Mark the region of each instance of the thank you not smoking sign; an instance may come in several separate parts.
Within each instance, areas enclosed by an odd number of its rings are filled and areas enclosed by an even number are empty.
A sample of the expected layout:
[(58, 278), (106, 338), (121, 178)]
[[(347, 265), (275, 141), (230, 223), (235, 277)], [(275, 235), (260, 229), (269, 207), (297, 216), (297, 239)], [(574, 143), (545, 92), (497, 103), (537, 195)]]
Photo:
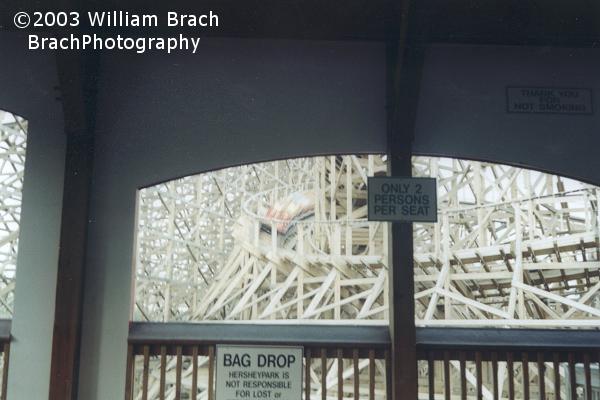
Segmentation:
[(567, 88), (545, 87), (507, 87), (506, 91), (507, 103), (507, 111), (510, 113), (532, 113), (555, 114), (593, 114), (592, 91), (590, 88)]
[(226, 345), (217, 345), (216, 381), (216, 400), (300, 400), (302, 392), (302, 365), (303, 349), (299, 347), (242, 346)]
[(368, 182), (368, 220), (373, 221), (420, 222), (437, 222), (437, 207), (436, 180), (432, 178), (388, 177), (369, 177)]

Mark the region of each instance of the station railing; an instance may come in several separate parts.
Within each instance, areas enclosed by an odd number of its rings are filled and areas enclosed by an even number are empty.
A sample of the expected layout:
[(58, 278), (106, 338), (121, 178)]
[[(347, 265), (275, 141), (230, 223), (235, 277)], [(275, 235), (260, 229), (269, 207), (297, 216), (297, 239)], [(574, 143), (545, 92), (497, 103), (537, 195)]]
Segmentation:
[(421, 393), (426, 393), (428, 399), (524, 399), (547, 399), (596, 400), (600, 394), (600, 368), (600, 333), (596, 330), (560, 330), (504, 329), (417, 328), (418, 359), (426, 382), (421, 382)]
[(1, 370), (0, 375), (1, 375), (0, 392), (0, 400), (7, 400), (7, 388), (8, 374), (10, 351), (11, 333), (11, 320), (7, 319), (0, 319), (0, 366)]
[[(216, 344), (287, 346), (302, 346), (304, 350), (304, 376), (303, 395), (306, 400), (390, 399), (390, 340), (387, 326), (341, 325), (316, 325), (217, 323), (200, 324), (180, 323), (132, 323), (130, 327), (127, 361), (126, 400), (172, 399), (214, 400)], [(419, 399), (487, 399), (545, 399), (596, 400), (600, 394), (600, 332), (593, 330), (476, 329), (466, 328), (417, 328), (417, 348), (419, 376)]]
[[(239, 345), (302, 346), (304, 350), (304, 377), (303, 391), (306, 399), (348, 398), (349, 392), (355, 400), (360, 398), (372, 400), (386, 398), (386, 362), (389, 357), (389, 334), (386, 326), (296, 325), (235, 324), (221, 323), (198, 324), (176, 323), (131, 323), (127, 359), (126, 400), (173, 399), (214, 400), (216, 344)], [(352, 384), (348, 382), (348, 376), (360, 378), (351, 380)]]

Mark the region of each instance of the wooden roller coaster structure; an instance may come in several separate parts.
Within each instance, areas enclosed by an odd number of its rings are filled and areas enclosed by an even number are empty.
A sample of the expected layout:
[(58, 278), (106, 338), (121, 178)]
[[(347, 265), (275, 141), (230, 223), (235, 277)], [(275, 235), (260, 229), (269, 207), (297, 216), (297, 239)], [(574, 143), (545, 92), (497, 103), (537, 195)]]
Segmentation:
[[(134, 319), (145, 321), (266, 321), (294, 324), (388, 324), (388, 224), (367, 221), (367, 177), (387, 174), (386, 157), (378, 155), (349, 155), (295, 159), (239, 166), (171, 181), (139, 191)], [(600, 279), (598, 187), (541, 172), (490, 163), (430, 157), (414, 157), (413, 175), (438, 178), (438, 224), (414, 224), (415, 322), (419, 326), (524, 328), (528, 327), (596, 329), (600, 327)], [(484, 398), (493, 398), (489, 389), (484, 390)], [(468, 370), (467, 379), (472, 382), (476, 377)], [(501, 365), (500, 380), (506, 372)], [(529, 379), (536, 379), (533, 369)]]

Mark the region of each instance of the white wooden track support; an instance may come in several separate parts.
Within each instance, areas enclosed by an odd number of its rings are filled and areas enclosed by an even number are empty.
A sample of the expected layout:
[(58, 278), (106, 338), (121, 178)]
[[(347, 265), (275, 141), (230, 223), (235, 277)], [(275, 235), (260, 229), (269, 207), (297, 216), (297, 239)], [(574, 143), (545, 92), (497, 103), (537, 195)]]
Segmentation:
[[(368, 155), (305, 158), (241, 166), (172, 181), (141, 190), (136, 265), (136, 319), (155, 321), (245, 320), (387, 320), (387, 224), (366, 222), (366, 176), (386, 174), (385, 156)], [(452, 159), (416, 157), (413, 164), (416, 176), (435, 176), (438, 180), (438, 224), (415, 224), (415, 253), (416, 319), (418, 325), (477, 326), (600, 327), (598, 236), (598, 188), (548, 174), (501, 165)], [(300, 220), (292, 219), (286, 232), (283, 228), (289, 221), (266, 216), (269, 208), (286, 201), (296, 193), (310, 193), (314, 198), (311, 214)]]
[[(135, 319), (153, 321), (275, 321), (279, 323), (350, 322), (354, 324), (385, 323), (388, 318), (388, 229), (385, 223), (367, 222), (367, 176), (386, 175), (386, 157), (377, 155), (348, 155), (294, 159), (241, 166), (179, 179), (140, 190), (139, 197), (136, 256)], [(429, 157), (413, 158), (413, 175), (438, 178), (438, 224), (414, 224), (416, 325), (420, 326), (600, 328), (599, 188), (550, 174), (491, 163)], [(298, 198), (312, 200), (309, 212), (298, 212)], [(268, 212), (279, 207), (288, 214)]]
[(26, 156), (27, 130), (28, 124), (26, 120), (12, 113), (0, 110), (0, 318), (11, 318), (13, 313), (13, 303), (19, 234), (19, 229), (25, 161)]

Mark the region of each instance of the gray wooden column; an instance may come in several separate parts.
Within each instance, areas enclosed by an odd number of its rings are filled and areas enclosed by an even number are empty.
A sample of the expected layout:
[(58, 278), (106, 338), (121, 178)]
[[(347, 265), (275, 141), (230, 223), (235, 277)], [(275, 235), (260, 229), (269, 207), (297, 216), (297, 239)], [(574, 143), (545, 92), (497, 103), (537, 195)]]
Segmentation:
[[(411, 161), (420, 81), (423, 58), (423, 48), (418, 30), (413, 1), (413, 6), (405, 4), (399, 39), (388, 42), (388, 102), (388, 173), (392, 176), (412, 176)], [(391, 355), (390, 378), (392, 400), (416, 400), (418, 395), (416, 343), (414, 316), (413, 238), (413, 228), (411, 223), (390, 223), (390, 245), (389, 252), (391, 261), (389, 274), (390, 296), (390, 331), (392, 347)]]
[(95, 58), (86, 58), (77, 54), (57, 55), (58, 67), (67, 141), (64, 182), (63, 207), (55, 305), (55, 315), (52, 352), (49, 400), (74, 400), (77, 396), (78, 373), (83, 302), (84, 296), (83, 289), (85, 266), (85, 256), (88, 221), (88, 208), (93, 162), (93, 113), (95, 96), (91, 72), (96, 62)]

